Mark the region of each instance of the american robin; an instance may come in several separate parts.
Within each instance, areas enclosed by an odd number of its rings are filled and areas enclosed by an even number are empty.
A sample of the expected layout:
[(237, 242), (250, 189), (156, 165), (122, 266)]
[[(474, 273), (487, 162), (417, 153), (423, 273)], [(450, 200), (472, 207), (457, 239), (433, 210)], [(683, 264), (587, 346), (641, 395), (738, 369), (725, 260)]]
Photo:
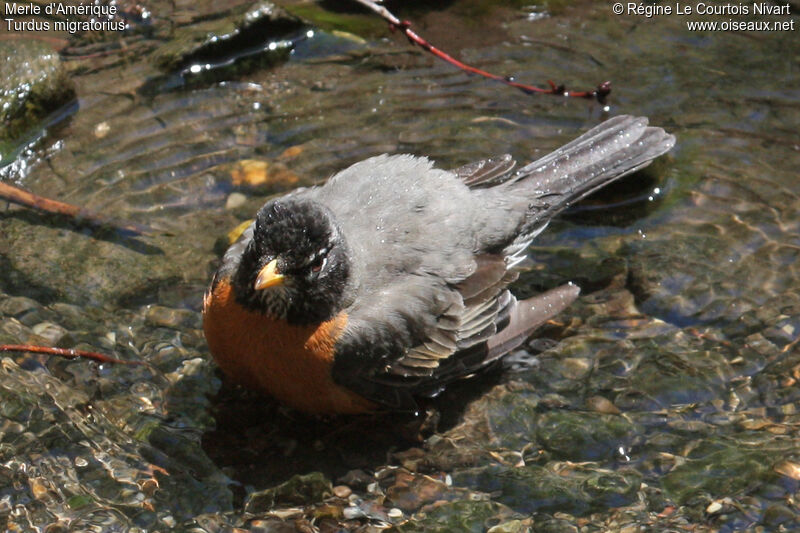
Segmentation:
[(437, 395), (446, 384), (481, 370), (524, 342), (534, 329), (576, 300), (580, 289), (570, 284), (518, 302), (506, 286), (518, 276), (514, 267), (524, 258), (528, 246), (558, 212), (608, 183), (641, 168), (672, 147), (675, 139), (661, 128), (649, 127), (647, 119), (618, 115), (548, 155), (517, 170), (510, 156), (487, 159), (449, 171), (436, 169), (428, 158), (405, 155), (382, 155), (359, 162), (333, 176), (322, 186), (300, 189), (265, 203), (240, 239), (228, 249), (204, 299), (204, 329), (210, 350), (222, 370), (234, 381), (265, 392), (297, 410), (321, 413), (356, 413), (380, 410), (416, 410), (415, 397)]

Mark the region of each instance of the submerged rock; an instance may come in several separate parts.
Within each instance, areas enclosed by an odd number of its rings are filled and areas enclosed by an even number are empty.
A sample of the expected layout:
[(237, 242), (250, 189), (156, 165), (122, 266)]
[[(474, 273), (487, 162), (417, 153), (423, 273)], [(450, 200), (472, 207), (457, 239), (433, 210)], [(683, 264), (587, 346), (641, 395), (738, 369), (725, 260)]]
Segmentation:
[(162, 70), (171, 71), (187, 69), (186, 74), (197, 76), (213, 69), (242, 67), (245, 62), (264, 67), (285, 59), (288, 55), (289, 48), (275, 44), (282, 37), (301, 28), (304, 24), (297, 18), (269, 2), (262, 1), (249, 5), (235, 6), (229, 16), (201, 21), (177, 28), (170, 39), (155, 51), (153, 59)]
[(257, 514), (268, 511), (278, 504), (286, 504), (305, 505), (318, 502), (334, 494), (331, 482), (320, 472), (313, 472), (305, 475), (296, 475), (287, 481), (275, 487), (252, 494), (245, 503), (244, 510), (249, 513)]
[(0, 125), (0, 161), (8, 156), (13, 142), (20, 140), (40, 124), (46, 117), (75, 96), (74, 88), (63, 67), (58, 53), (38, 40), (17, 40), (0, 42)]
[(487, 530), (487, 525), (492, 526), (491, 531), (503, 532), (526, 531), (525, 527), (518, 529), (518, 525), (529, 525), (530, 520), (520, 520), (518, 515), (505, 506), (492, 501), (459, 501), (446, 503), (433, 507), (427, 511), (416, 515), (406, 523), (396, 526), (392, 531), (403, 532), (421, 531), (440, 532), (444, 533), (453, 531), (468, 532), (482, 532)]
[(547, 467), (533, 465), (511, 468), (495, 465), (459, 472), (453, 476), (454, 483), (472, 486), (482, 491), (496, 495), (494, 499), (521, 513), (555, 511), (569, 513), (573, 515), (582, 515), (596, 509), (629, 505), (635, 500), (640, 489), (642, 478), (640, 474), (630, 469), (615, 471), (604, 471), (600, 469), (584, 468), (566, 463), (552, 463)]

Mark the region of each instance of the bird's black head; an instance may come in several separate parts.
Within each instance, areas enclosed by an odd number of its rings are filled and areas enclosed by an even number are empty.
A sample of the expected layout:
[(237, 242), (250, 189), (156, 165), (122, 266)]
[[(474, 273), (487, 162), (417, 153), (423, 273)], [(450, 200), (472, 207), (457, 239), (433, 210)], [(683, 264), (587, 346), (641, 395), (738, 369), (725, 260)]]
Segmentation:
[(307, 200), (279, 199), (266, 203), (257, 214), (252, 238), (243, 253), (233, 281), (238, 301), (245, 306), (298, 325), (316, 323), (330, 319), (348, 303), (345, 298), (350, 272), (350, 265), (347, 247), (331, 212), (321, 204)]

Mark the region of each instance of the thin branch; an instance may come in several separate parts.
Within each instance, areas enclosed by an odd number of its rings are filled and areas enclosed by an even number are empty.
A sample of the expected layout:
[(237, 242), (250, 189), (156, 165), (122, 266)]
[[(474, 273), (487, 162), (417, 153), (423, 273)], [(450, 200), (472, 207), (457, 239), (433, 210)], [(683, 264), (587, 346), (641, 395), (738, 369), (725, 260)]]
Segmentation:
[(137, 234), (145, 234), (152, 233), (150, 229), (143, 225), (119, 221), (81, 208), (77, 206), (39, 196), (32, 193), (0, 181), (0, 198), (18, 204), (49, 213), (65, 216), (97, 226), (105, 226), (112, 227)]
[(549, 89), (538, 87), (517, 82), (513, 78), (500, 76), (466, 64), (456, 59), (434, 46), (410, 29), (410, 21), (402, 21), (380, 4), (380, 0), (354, 0), (358, 3), (373, 11), (387, 21), (392, 29), (402, 31), (412, 44), (419, 46), (439, 58), (465, 71), (497, 81), (518, 89), (528, 94), (537, 93), (582, 98), (596, 98), (600, 103), (604, 103), (606, 98), (611, 91), (611, 85), (610, 81), (603, 82), (591, 91), (567, 91), (563, 85), (557, 85), (553, 82), (548, 80)]
[(61, 356), (68, 359), (81, 358), (89, 359), (101, 363), (106, 363), (136, 365), (143, 364), (142, 361), (128, 361), (114, 358), (100, 353), (82, 350), (51, 347), (32, 345), (0, 345), (0, 352), (27, 352)]

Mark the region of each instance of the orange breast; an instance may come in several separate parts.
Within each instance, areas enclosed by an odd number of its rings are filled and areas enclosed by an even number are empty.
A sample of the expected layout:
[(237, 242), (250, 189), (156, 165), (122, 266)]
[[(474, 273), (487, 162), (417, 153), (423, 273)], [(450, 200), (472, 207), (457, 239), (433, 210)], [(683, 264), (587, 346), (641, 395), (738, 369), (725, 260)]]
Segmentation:
[(342, 313), (329, 321), (314, 325), (295, 326), (260, 313), (247, 310), (236, 302), (230, 285), (226, 280), (220, 280), (204, 300), (203, 323), (205, 334), (211, 353), (222, 370), (233, 380), (246, 386), (266, 392), (286, 404), (302, 411), (320, 413), (360, 413), (376, 410), (375, 404), (333, 382), (331, 374), (335, 342), (347, 322), (347, 315)]

